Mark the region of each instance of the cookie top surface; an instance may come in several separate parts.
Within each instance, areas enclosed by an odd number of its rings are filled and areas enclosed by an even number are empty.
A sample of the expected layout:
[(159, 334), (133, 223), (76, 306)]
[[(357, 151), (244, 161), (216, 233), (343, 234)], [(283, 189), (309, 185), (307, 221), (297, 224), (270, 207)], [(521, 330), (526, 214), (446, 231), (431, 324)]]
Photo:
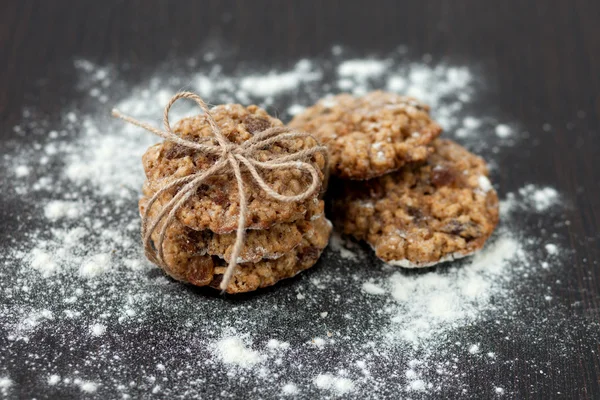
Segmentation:
[[(235, 229), (239, 215), (238, 185), (232, 173), (223, 173), (207, 178), (199, 188), (196, 194), (178, 210), (177, 217), (184, 225), (196, 230), (208, 229), (218, 233), (227, 233)], [(144, 195), (150, 196), (172, 180), (190, 175), (210, 168), (217, 160), (216, 156), (189, 149), (169, 141), (165, 141), (149, 148), (143, 156), (143, 164), (147, 180), (144, 187)], [(255, 229), (264, 229), (275, 223), (290, 222), (301, 219), (314, 208), (318, 201), (315, 196), (299, 202), (282, 202), (272, 198), (259, 187), (245, 167), (241, 167), (246, 197), (248, 201), (247, 227)], [(236, 104), (215, 106), (210, 112), (226, 138), (232, 142), (239, 144), (251, 138), (254, 134), (269, 128), (283, 125), (281, 121), (268, 115), (265, 111), (255, 106), (244, 107)], [(258, 172), (270, 187), (282, 195), (294, 195), (302, 192), (311, 183), (311, 176), (296, 167), (276, 170), (262, 169)], [(317, 141), (311, 137), (284, 139), (268, 146), (257, 150), (254, 157), (261, 162), (318, 146)], [(196, 141), (214, 141), (211, 129), (204, 115), (182, 119), (173, 130), (185, 139)], [(304, 160), (319, 170), (319, 176), (322, 184), (327, 157), (321, 153), (317, 153)], [(177, 192), (176, 187), (163, 194), (161, 200), (165, 205)]]
[(359, 182), (338, 181), (334, 183), (340, 187), (334, 200), (335, 221), (344, 232), (371, 244), (379, 258), (388, 263), (408, 267), (426, 266), (471, 254), (482, 247), (495, 228), (499, 217), (497, 196), (488, 178), (488, 171), (484, 160), (451, 141), (438, 139), (431, 143), (434, 151), (424, 163), (410, 164), (397, 171), (369, 181)]
[[(320, 200), (318, 206), (318, 214), (314, 214), (308, 219), (303, 219), (288, 223), (277, 223), (266, 229), (260, 230), (250, 229), (246, 231), (245, 240), (238, 259), (238, 263), (258, 262), (262, 259), (277, 259), (292, 250), (300, 244), (305, 236), (312, 234), (315, 228), (315, 221), (321, 219), (324, 214), (324, 202)], [(176, 219), (167, 229), (167, 236), (188, 243), (196, 248), (196, 253), (200, 255), (208, 255), (220, 257), (229, 263), (236, 237), (236, 232), (217, 234), (209, 230), (197, 231), (183, 225)], [(152, 220), (158, 215), (159, 206), (150, 210), (149, 216)], [(142, 213), (146, 206), (148, 198), (143, 198), (140, 202), (140, 208)], [(159, 228), (153, 232), (152, 238), (156, 243), (159, 233)]]
[(330, 149), (330, 170), (332, 175), (346, 179), (364, 180), (379, 176), (398, 169), (407, 163), (425, 160), (430, 152), (428, 144), (440, 134), (443, 129), (429, 117), (429, 107), (415, 99), (381, 91), (375, 91), (361, 97), (343, 94), (321, 100), (315, 105), (294, 117), (288, 126), (306, 131)]
[[(249, 292), (260, 288), (273, 285), (283, 279), (295, 276), (300, 272), (313, 266), (318, 260), (329, 239), (332, 228), (330, 222), (322, 216), (314, 221), (313, 228), (310, 233), (304, 235), (300, 243), (280, 257), (275, 259), (262, 259), (253, 263), (244, 263), (238, 264), (226, 290), (229, 293)], [(165, 272), (175, 279), (198, 286), (208, 286), (219, 288), (223, 275), (228, 267), (226, 261), (218, 257), (200, 254), (198, 247), (192, 242), (180, 236), (168, 236), (164, 242), (166, 264), (164, 268)]]

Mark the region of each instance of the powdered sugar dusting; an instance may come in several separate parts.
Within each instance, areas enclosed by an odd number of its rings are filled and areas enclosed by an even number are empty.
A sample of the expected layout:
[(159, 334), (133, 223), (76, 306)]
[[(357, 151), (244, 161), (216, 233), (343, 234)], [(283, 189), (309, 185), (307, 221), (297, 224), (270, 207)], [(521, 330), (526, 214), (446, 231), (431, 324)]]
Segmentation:
[[(297, 88), (300, 84), (321, 79), (321, 72), (313, 69), (312, 63), (308, 60), (300, 60), (292, 71), (281, 73), (271, 72), (266, 75), (250, 75), (242, 78), (239, 83), (239, 88), (251, 96), (268, 98)], [(238, 92), (238, 97), (243, 97), (246, 95), (239, 96)]]
[(356, 245), (349, 241), (344, 239), (339, 233), (335, 232), (331, 236), (329, 245), (336, 251), (339, 252), (340, 257), (344, 259), (352, 260), (356, 260), (359, 258), (359, 254), (351, 249), (357, 249)]
[(295, 384), (291, 383), (287, 383), (289, 384), (285, 384), (282, 388), (282, 394), (289, 396), (298, 394), (299, 393), (299, 389), (298, 388)]
[(82, 392), (88, 393), (92, 393), (96, 392), (98, 388), (98, 384), (94, 382), (81, 380), (79, 379), (75, 379), (74, 382), (80, 388)]
[(53, 374), (54, 375), (50, 375), (47, 380), (48, 384), (48, 385), (53, 386), (60, 382), (60, 378), (61, 379), (59, 375)]
[(549, 208), (557, 204), (559, 200), (559, 195), (555, 188), (549, 187), (537, 187), (531, 184), (519, 189), (519, 193), (527, 199), (534, 206), (537, 211), (544, 211)]
[(90, 326), (90, 334), (93, 336), (102, 336), (106, 331), (107, 327), (104, 325), (100, 323), (96, 323)]
[(332, 391), (339, 395), (345, 394), (354, 391), (354, 385), (353, 381), (347, 378), (341, 377), (337, 377), (330, 374), (320, 374), (314, 378), (314, 383), (316, 387), (323, 390)]
[(394, 325), (387, 334), (393, 341), (398, 339), (416, 343), (424, 343), (448, 327), (463, 326), (477, 319), (488, 306), (492, 295), (497, 293), (496, 281), (501, 279), (507, 265), (517, 263), (523, 254), (518, 241), (510, 237), (503, 237), (474, 256), (459, 268), (451, 268), (444, 274), (430, 274), (416, 278), (399, 272), (392, 274), (384, 284), (389, 287), (392, 298), (398, 303), (398, 307), (392, 318)]
[(81, 215), (83, 211), (77, 202), (55, 200), (50, 202), (46, 205), (44, 209), (44, 213), (47, 219), (51, 221), (55, 221), (61, 218), (75, 219)]
[(4, 377), (0, 377), (0, 392), (3, 396), (7, 396), (11, 387), (13, 386), (13, 382), (9, 377), (3, 376)]
[(364, 282), (362, 286), (362, 290), (367, 293), (369, 294), (376, 295), (382, 295), (386, 293), (386, 290), (382, 287), (374, 283), (370, 282)]
[(495, 132), (498, 137), (503, 138), (507, 138), (512, 135), (512, 130), (508, 125), (504, 124), (498, 124), (495, 129)]
[[(74, 391), (103, 398), (134, 398), (156, 396), (168, 398), (205, 396), (208, 389), (222, 397), (325, 397), (423, 398), (451, 393), (464, 397), (483, 398), (511, 393), (510, 382), (495, 382), (475, 393), (466, 392), (469, 369), (487, 362), (510, 366), (514, 361), (503, 345), (486, 340), (485, 329), (501, 332), (510, 344), (515, 329), (533, 338), (551, 329), (544, 318), (561, 313), (551, 274), (560, 270), (565, 256), (564, 233), (558, 228), (565, 199), (553, 186), (525, 185), (502, 196), (501, 226), (484, 250), (474, 256), (426, 270), (407, 271), (378, 262), (368, 248), (336, 233), (317, 267), (270, 290), (234, 299), (187, 287), (168, 279), (146, 260), (140, 247), (137, 202), (143, 178), (140, 157), (156, 139), (139, 129), (108, 119), (108, 109), (113, 106), (144, 121), (158, 122), (165, 102), (181, 87), (189, 84), (210, 102), (256, 102), (273, 112), (282, 111), (284, 120), (323, 97), (344, 90), (356, 93), (382, 88), (418, 97), (431, 105), (433, 117), (443, 125), (447, 136), (456, 138), (494, 164), (520, 140), (518, 124), (473, 111), (482, 79), (466, 66), (414, 61), (403, 50), (380, 57), (343, 59), (346, 50), (336, 46), (333, 60), (301, 59), (290, 68), (267, 66), (232, 74), (223, 71), (219, 52), (162, 66), (136, 86), (124, 80), (120, 69), (77, 59), (78, 89), (88, 100), (66, 107), (59, 123), (33, 109), (23, 110), (23, 119), (13, 131), (32, 139), (30, 147), (13, 148), (0, 161), (14, 184), (2, 186), (11, 211), (17, 203), (18, 223), (2, 237), (9, 251), (0, 257), (1, 292), (0, 323), (6, 336), (0, 347), (0, 390), (4, 396), (12, 395), (22, 384), (17, 377), (24, 358), (33, 380), (65, 395)], [(544, 316), (533, 307), (524, 325), (517, 305), (543, 302)], [(177, 105), (171, 120), (196, 112), (192, 105)], [(530, 287), (544, 284), (544, 296), (532, 299)], [(536, 230), (526, 230), (520, 222), (527, 218), (536, 220)], [(480, 190), (491, 190), (491, 181), (480, 179)], [(68, 364), (56, 358), (54, 354), (69, 354)], [(562, 349), (570, 349), (566, 338)]]
[(249, 368), (260, 362), (261, 358), (258, 352), (254, 351), (245, 345), (245, 344), (239, 337), (227, 337), (222, 339), (216, 344), (217, 354), (225, 364), (235, 365), (244, 368)]

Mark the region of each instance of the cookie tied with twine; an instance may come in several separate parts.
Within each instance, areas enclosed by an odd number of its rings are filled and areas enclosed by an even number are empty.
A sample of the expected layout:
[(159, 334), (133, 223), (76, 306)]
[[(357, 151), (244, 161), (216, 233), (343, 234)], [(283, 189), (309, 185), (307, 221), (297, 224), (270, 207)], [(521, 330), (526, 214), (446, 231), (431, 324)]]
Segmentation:
[[(326, 147), (320, 145), (281, 155), (277, 154), (265, 160), (259, 160), (257, 156), (260, 151), (283, 141), (311, 137), (308, 133), (295, 130), (285, 126), (271, 127), (253, 134), (251, 138), (241, 143), (233, 143), (221, 131), (205, 102), (196, 94), (189, 92), (180, 92), (171, 98), (165, 108), (163, 118), (164, 129), (162, 130), (125, 115), (115, 109), (111, 110), (113, 116), (140, 127), (192, 152), (198, 152), (216, 159), (208, 168), (192, 172), (188, 175), (173, 179), (163, 179), (157, 191), (153, 194), (141, 216), (142, 220), (141, 232), (145, 253), (149, 260), (167, 270), (167, 266), (164, 257), (164, 243), (167, 230), (177, 217), (177, 212), (197, 193), (199, 188), (212, 176), (226, 174), (236, 180), (239, 209), (235, 240), (228, 265), (219, 287), (225, 291), (238, 263), (238, 257), (244, 244), (248, 209), (248, 200), (244, 189), (246, 185), (255, 185), (269, 197), (280, 202), (289, 203), (300, 202), (316, 195), (322, 185), (320, 172), (308, 160), (319, 152), (327, 159), (328, 155)], [(194, 100), (202, 111), (213, 135), (193, 140), (189, 140), (174, 132), (169, 121), (169, 112), (174, 103), (181, 98)], [(263, 171), (291, 170), (295, 169), (310, 176), (310, 183), (307, 188), (293, 195), (279, 193), (266, 182), (262, 175)], [(152, 206), (161, 195), (174, 189), (177, 193), (162, 208), (156, 217), (151, 219), (149, 215)], [(158, 237), (156, 241), (152, 240), (153, 233), (158, 230)], [(243, 179), (242, 170), (247, 171), (247, 182)]]

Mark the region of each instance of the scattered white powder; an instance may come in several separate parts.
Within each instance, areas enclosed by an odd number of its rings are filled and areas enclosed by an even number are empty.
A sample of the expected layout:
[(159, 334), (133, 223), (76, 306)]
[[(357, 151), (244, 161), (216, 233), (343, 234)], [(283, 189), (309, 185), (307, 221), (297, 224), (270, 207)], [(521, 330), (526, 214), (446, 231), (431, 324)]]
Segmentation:
[(0, 393), (5, 396), (7, 396), (9, 389), (13, 386), (13, 382), (10, 378), (5, 376), (6, 377), (0, 377)]
[(339, 78), (337, 85), (341, 91), (350, 92), (356, 95), (364, 95), (368, 90), (370, 81), (379, 77), (384, 74), (390, 65), (389, 60), (367, 59), (368, 60), (358, 59), (353, 60), (348, 60), (343, 62), (338, 66), (337, 71)]
[(282, 387), (282, 393), (285, 395), (295, 395), (299, 393), (299, 390), (297, 386), (293, 383), (288, 383)]
[[(56, 118), (25, 110), (15, 134), (30, 133), (30, 149), (24, 145), (0, 157), (0, 168), (22, 178), (7, 187), (5, 198), (23, 207), (21, 222), (46, 218), (42, 227), (24, 222), (4, 237), (9, 252), (0, 259), (0, 277), (5, 301), (0, 309), (0, 325), (7, 334), (8, 345), (0, 346), (0, 364), (7, 367), (2, 373), (12, 375), (12, 366), (25, 355), (38, 383), (56, 386), (53, 391), (73, 384), (88, 394), (104, 388), (110, 397), (137, 398), (155, 392), (166, 398), (206, 396), (208, 385), (219, 390), (220, 397), (239, 397), (241, 393), (267, 398), (326, 390), (320, 395), (390, 398), (399, 397), (398, 391), (412, 391), (408, 397), (431, 396), (446, 388), (461, 389), (465, 382), (464, 361), (477, 359), (506, 366), (513, 361), (502, 356), (470, 357), (471, 342), (483, 349), (493, 347), (480, 336), (479, 322), (495, 323), (508, 339), (515, 327), (536, 337), (553, 329), (546, 320), (559, 302), (547, 302), (544, 313), (535, 312), (523, 325), (514, 303), (525, 304), (541, 292), (528, 289), (545, 279), (550, 260), (556, 273), (562, 264), (563, 252), (540, 251), (550, 241), (538, 232), (556, 232), (555, 226), (546, 218), (561, 206), (561, 196), (551, 187), (528, 185), (502, 199), (500, 228), (481, 254), (434, 269), (409, 272), (380, 264), (358, 244), (335, 233), (318, 266), (269, 292), (241, 298), (209, 296), (166, 278), (144, 258), (139, 241), (138, 199), (144, 176), (139, 157), (158, 139), (142, 130), (108, 118), (108, 110), (113, 106), (151, 124), (159, 121), (164, 104), (179, 88), (190, 86), (213, 104), (231, 102), (254, 103), (280, 111), (284, 121), (316, 100), (344, 89), (355, 94), (384, 87), (403, 94), (414, 95), (432, 106), (432, 116), (445, 127), (445, 136), (455, 138), (496, 165), (506, 150), (520, 140), (516, 123), (510, 123), (510, 141), (505, 139), (495, 117), (473, 112), (471, 105), (478, 99), (481, 80), (469, 67), (411, 62), (401, 50), (379, 58), (347, 60), (341, 48), (335, 48), (333, 60), (301, 60), (290, 70), (264, 68), (227, 75), (217, 63), (222, 54), (211, 50), (192, 60), (167, 63), (137, 85), (122, 80), (120, 70), (78, 59), (74, 64), (80, 76), (76, 89), (83, 92), (84, 104), (71, 104), (62, 115), (62, 123), (53, 125)], [(171, 120), (198, 112), (192, 104), (176, 105)], [(518, 222), (537, 211), (545, 214), (531, 231)], [(26, 346), (47, 334), (52, 333), (52, 346)], [(60, 352), (70, 355), (68, 365), (52, 358)], [(564, 238), (557, 231), (551, 240), (558, 250)], [(546, 280), (543, 293), (554, 293)], [(488, 181), (481, 181), (482, 191), (492, 186)], [(65, 376), (86, 376), (86, 380), (60, 377)], [(557, 347), (568, 349), (566, 338)], [(384, 368), (394, 359), (393, 371)], [(6, 387), (15, 385), (8, 377)]]
[(270, 339), (267, 343), (267, 347), (271, 349), (278, 350), (284, 350), (289, 348), (290, 344), (287, 342), (283, 342), (279, 341), (276, 339)]
[(38, 248), (34, 248), (31, 252), (31, 257), (30, 266), (41, 274), (41, 276), (46, 278), (51, 276), (59, 269), (58, 264), (54, 260), (51, 254)]
[(357, 260), (359, 257), (357, 253), (348, 248), (357, 247), (352, 245), (349, 241), (345, 240), (339, 233), (335, 232), (334, 231), (330, 239), (329, 245), (334, 251), (338, 252), (340, 257), (347, 260)]
[(476, 135), (480, 132), (478, 131), (482, 124), (482, 121), (472, 116), (469, 116), (464, 118), (462, 122), (462, 126), (456, 130), (456, 136), (460, 138), (464, 138)]
[(97, 391), (98, 385), (97, 383), (91, 381), (87, 381), (78, 379), (75, 379), (73, 382), (78, 386), (79, 386), (80, 390), (86, 393), (94, 393)]
[(15, 173), (16, 177), (20, 178), (28, 176), (30, 173), (30, 169), (29, 167), (24, 165), (20, 165), (15, 168)]
[(535, 203), (537, 211), (542, 211), (546, 209), (552, 205), (555, 204), (558, 198), (558, 192), (553, 188), (546, 187), (533, 193)]
[(473, 129), (479, 128), (481, 125), (481, 120), (471, 116), (470, 116), (463, 118), (463, 124), (466, 128)]
[(555, 205), (559, 203), (559, 195), (555, 188), (549, 187), (538, 187), (534, 185), (530, 184), (520, 189), (519, 192), (524, 199), (532, 205), (538, 212), (542, 212)]
[(504, 273), (507, 266), (519, 262), (522, 253), (519, 242), (506, 233), (501, 237), (471, 258), (460, 268), (451, 268), (447, 274), (429, 274), (421, 276), (406, 275), (399, 272), (391, 275), (388, 282), (392, 296), (398, 303), (398, 308), (393, 318), (394, 326), (387, 334), (391, 339), (420, 343), (427, 341), (447, 327), (461, 326), (477, 319), (479, 312), (488, 308), (491, 297), (496, 291), (497, 280)]
[(107, 328), (106, 326), (102, 324), (97, 323), (90, 326), (90, 334), (93, 336), (101, 336), (105, 333)]
[(233, 365), (245, 368), (249, 368), (260, 362), (261, 358), (259, 353), (247, 347), (241, 338), (237, 337), (227, 337), (220, 340), (216, 345), (217, 354), (225, 364)]
[(418, 380), (411, 381), (409, 385), (409, 390), (416, 391), (422, 391), (426, 389), (426, 382), (420, 379), (416, 379)]
[(316, 387), (320, 389), (334, 391), (336, 394), (341, 395), (352, 392), (354, 389), (354, 382), (347, 378), (341, 377), (337, 377), (330, 374), (320, 374), (315, 377), (313, 381)]
[(371, 282), (364, 282), (362, 286), (362, 290), (367, 293), (369, 294), (376, 295), (382, 295), (386, 293), (385, 289), (380, 286), (375, 284)]
[(462, 120), (458, 118), (465, 103), (470, 102), (472, 95), (472, 84), (473, 78), (471, 73), (466, 67), (456, 67), (439, 65), (435, 67), (423, 64), (411, 64), (407, 66), (402, 66), (387, 77), (387, 89), (393, 91), (416, 97), (432, 107), (432, 113), (436, 120), (447, 130), (451, 130), (457, 127)]
[(289, 114), (293, 116), (298, 114), (302, 112), (307, 108), (303, 106), (298, 104), (293, 104), (295, 105), (290, 106), (287, 111), (288, 113)]
[(511, 136), (512, 134), (512, 130), (508, 125), (502, 124), (498, 124), (495, 129), (495, 131), (496, 135), (500, 138), (507, 138)]
[(92, 256), (83, 263), (80, 268), (79, 271), (80, 276), (87, 278), (94, 278), (100, 275), (106, 273), (110, 269), (111, 265), (110, 261), (111, 259), (110, 254), (106, 253), (102, 253), (100, 254), (96, 254)]
[(317, 71), (312, 71), (313, 67), (311, 62), (307, 60), (302, 60), (297, 63), (295, 69), (289, 72), (281, 73), (272, 72), (266, 75), (250, 75), (241, 79), (239, 84), (241, 89), (253, 96), (262, 97), (267, 97), (276, 95), (297, 88), (300, 84), (321, 79), (321, 73)]
[(475, 354), (479, 353), (480, 349), (478, 344), (474, 344), (469, 347), (469, 353), (471, 354)]
[(558, 252), (558, 247), (554, 244), (553, 244), (550, 243), (545, 245), (546, 251), (551, 255), (556, 255)]
[(51, 201), (45, 205), (44, 212), (45, 217), (51, 221), (55, 221), (62, 218), (74, 219), (80, 216), (83, 211), (82, 207), (78, 203), (70, 201), (63, 201), (57, 200)]
[(388, 90), (395, 92), (401, 93), (402, 92), (406, 89), (407, 85), (407, 81), (405, 77), (401, 76), (394, 76), (390, 77), (387, 85)]
[(372, 59), (368, 60), (359, 59), (343, 61), (338, 67), (338, 74), (343, 77), (350, 77), (354, 79), (361, 80), (378, 76), (384, 73), (388, 63), (384, 61)]
[(516, 210), (534, 211), (539, 213), (548, 211), (550, 209), (557, 206), (562, 205), (562, 200), (557, 190), (551, 187), (541, 187), (531, 184), (527, 184), (521, 188), (515, 193), (508, 193), (500, 205), (501, 212), (505, 214), (510, 214)]

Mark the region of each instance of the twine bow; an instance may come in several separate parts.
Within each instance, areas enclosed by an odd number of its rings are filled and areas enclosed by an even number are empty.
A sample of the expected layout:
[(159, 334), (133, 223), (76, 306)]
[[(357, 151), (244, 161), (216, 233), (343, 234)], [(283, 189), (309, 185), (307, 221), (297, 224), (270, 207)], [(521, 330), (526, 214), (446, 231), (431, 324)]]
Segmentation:
[[(242, 164), (249, 172), (255, 183), (269, 196), (279, 201), (286, 202), (302, 201), (315, 194), (320, 185), (319, 173), (314, 166), (303, 160), (321, 151), (327, 158), (327, 149), (323, 146), (317, 146), (290, 154), (274, 157), (266, 161), (260, 161), (255, 158), (257, 151), (282, 140), (309, 137), (308, 133), (293, 130), (285, 126), (269, 128), (253, 135), (250, 139), (240, 144), (231, 143), (222, 133), (212, 116), (205, 102), (196, 94), (189, 92), (180, 92), (173, 96), (165, 107), (163, 118), (164, 131), (125, 115), (113, 108), (112, 115), (144, 129), (176, 144), (203, 153), (221, 157), (209, 168), (174, 180), (161, 187), (150, 199), (142, 217), (142, 226), (141, 230), (145, 253), (148, 258), (159, 265), (165, 267), (163, 244), (167, 229), (176, 217), (177, 211), (195, 194), (202, 183), (208, 178), (216, 174), (233, 173), (237, 183), (240, 207), (235, 241), (229, 263), (219, 288), (225, 291), (235, 270), (245, 237), (247, 209), (247, 201), (241, 171)], [(169, 122), (169, 111), (173, 104), (181, 98), (193, 99), (204, 113), (214, 136), (198, 142), (185, 139), (173, 132)], [(312, 179), (310, 186), (301, 193), (289, 196), (280, 194), (271, 188), (260, 175), (259, 170), (278, 170), (294, 167), (310, 174)], [(152, 206), (163, 193), (179, 185), (184, 185), (176, 194), (161, 210), (157, 217), (149, 224), (149, 212)], [(151, 236), (164, 218), (164, 223), (160, 230), (157, 244), (153, 248)]]

